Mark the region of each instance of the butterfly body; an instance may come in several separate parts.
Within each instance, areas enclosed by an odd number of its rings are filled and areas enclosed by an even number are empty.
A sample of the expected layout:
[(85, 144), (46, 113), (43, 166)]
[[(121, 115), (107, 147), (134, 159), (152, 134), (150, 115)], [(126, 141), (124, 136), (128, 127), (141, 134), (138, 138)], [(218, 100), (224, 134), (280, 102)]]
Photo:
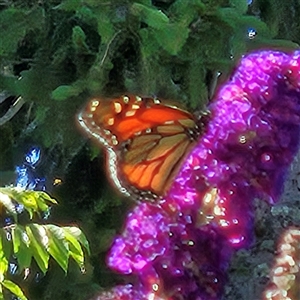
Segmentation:
[(171, 181), (187, 152), (193, 145), (200, 131), (194, 116), (171, 102), (162, 102), (155, 98), (144, 98), (137, 96), (124, 96), (112, 99), (93, 98), (78, 116), (79, 123), (85, 132), (107, 150), (107, 167), (111, 178), (116, 187), (124, 194), (146, 199), (154, 199), (165, 194)]

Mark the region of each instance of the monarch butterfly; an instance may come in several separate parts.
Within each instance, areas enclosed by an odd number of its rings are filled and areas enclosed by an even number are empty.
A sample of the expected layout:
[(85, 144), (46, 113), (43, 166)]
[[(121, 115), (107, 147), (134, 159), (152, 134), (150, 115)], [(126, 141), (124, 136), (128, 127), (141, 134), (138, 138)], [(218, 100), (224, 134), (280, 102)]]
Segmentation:
[(171, 181), (187, 152), (193, 145), (200, 132), (197, 119), (190, 113), (169, 102), (162, 102), (156, 98), (149, 98), (130, 95), (125, 95), (115, 99), (95, 98), (91, 99), (85, 108), (78, 116), (78, 121), (82, 129), (98, 143), (106, 148), (107, 155), (107, 168), (114, 185), (123, 193), (139, 199), (145, 199), (152, 200), (163, 195), (169, 187)]

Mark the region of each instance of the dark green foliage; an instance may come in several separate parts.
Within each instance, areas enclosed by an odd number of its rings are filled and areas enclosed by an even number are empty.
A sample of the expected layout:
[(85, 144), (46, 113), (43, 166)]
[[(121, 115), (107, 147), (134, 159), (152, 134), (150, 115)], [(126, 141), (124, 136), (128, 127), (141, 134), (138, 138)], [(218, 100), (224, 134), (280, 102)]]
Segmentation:
[[(21, 161), (20, 156), (32, 144), (41, 146), (44, 154), (43, 170), (49, 183), (55, 178), (62, 178), (62, 185), (51, 187), (62, 203), (53, 213), (53, 219), (59, 223), (73, 222), (82, 226), (91, 242), (93, 266), (90, 266), (88, 279), (81, 279), (72, 273), (66, 278), (57, 271), (41, 279), (41, 286), (33, 282), (33, 288), (28, 287), (34, 299), (84, 299), (100, 286), (112, 285), (111, 273), (106, 269), (104, 257), (115, 233), (121, 228), (123, 219), (128, 208), (116, 193), (111, 189), (103, 171), (103, 157), (95, 158), (101, 151), (84, 147), (85, 141), (77, 130), (75, 123), (75, 116), (91, 95), (114, 95), (124, 92), (128, 92), (174, 99), (182, 102), (191, 110), (203, 109), (217, 87), (218, 72), (222, 72), (222, 81), (230, 74), (236, 62), (245, 52), (261, 48), (284, 49), (296, 48), (300, 40), (299, 20), (300, 10), (299, 1), (255, 0), (249, 7), (246, 0), (52, 0), (47, 1), (29, 0), (12, 0), (0, 2), (0, 93), (4, 90), (8, 98), (0, 104), (0, 119), (13, 103), (14, 96), (21, 96), (25, 103), (22, 108), (11, 120), (0, 127), (0, 184), (12, 183), (14, 166)], [(252, 40), (248, 36), (248, 28), (255, 28), (256, 34)]]

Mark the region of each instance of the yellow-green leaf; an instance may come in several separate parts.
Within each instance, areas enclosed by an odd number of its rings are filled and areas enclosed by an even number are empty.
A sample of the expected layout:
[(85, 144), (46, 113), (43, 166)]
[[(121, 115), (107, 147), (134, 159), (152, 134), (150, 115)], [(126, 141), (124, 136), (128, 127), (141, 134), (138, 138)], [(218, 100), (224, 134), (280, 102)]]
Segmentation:
[(69, 247), (65, 237), (64, 229), (60, 227), (50, 224), (46, 225), (44, 225), (45, 230), (46, 229), (49, 240), (49, 246), (48, 251), (50, 254), (56, 261), (65, 272), (67, 272), (68, 265), (69, 251)]
[(29, 238), (26, 232), (24, 227), (20, 225), (16, 225), (15, 228), (14, 227), (12, 231), (13, 249), (14, 255), (16, 256), (19, 266), (20, 269), (25, 269), (30, 267), (32, 258), (32, 255), (30, 247), (30, 243)]
[(33, 256), (39, 267), (44, 274), (45, 274), (48, 268), (48, 264), (50, 255), (47, 251), (47, 250), (49, 246), (49, 239), (45, 230), (42, 225), (35, 224), (31, 224), (27, 226), (26, 227), (26, 231), (28, 235), (30, 242), (30, 248)]
[(0, 285), (0, 300), (4, 300), (3, 290), (1, 284)]
[(2, 286), (9, 290), (11, 293), (18, 297), (18, 299), (23, 300), (27, 300), (27, 299), (20, 287), (18, 285), (11, 281), (6, 279), (7, 280), (5, 280), (1, 282)]
[(9, 259), (12, 253), (12, 239), (11, 230), (9, 229), (0, 228), (1, 246), (2, 252), (4, 256), (5, 256), (7, 260)]
[(0, 282), (4, 280), (4, 275), (6, 274), (8, 267), (8, 260), (5, 254), (3, 247), (2, 236), (0, 236)]
[(57, 201), (49, 196), (48, 194), (44, 192), (38, 191), (37, 193), (36, 191), (37, 199), (36, 199), (38, 207), (40, 211), (44, 212), (48, 211), (49, 207), (49, 204), (46, 202), (50, 202), (52, 204), (57, 204)]
[(90, 254), (90, 251), (89, 244), (86, 237), (80, 229), (76, 227), (64, 227), (65, 232), (67, 232), (76, 238), (83, 247), (87, 250), (88, 254)]
[[(35, 191), (25, 190), (18, 188), (13, 188), (9, 187), (7, 188), (0, 188), (0, 194), (5, 201), (6, 206), (10, 205), (10, 212), (14, 214), (15, 207), (14, 203), (10, 201), (13, 200), (20, 204), (22, 204), (29, 214), (31, 219), (33, 217), (33, 213), (37, 213), (40, 211), (47, 211), (49, 207), (49, 204), (57, 204), (57, 202), (46, 193), (42, 191)], [(15, 212), (14, 217), (17, 213)], [(9, 202), (8, 200), (9, 197)]]
[(82, 267), (84, 262), (84, 256), (82, 248), (80, 244), (74, 236), (70, 234), (67, 230), (64, 230), (65, 236), (69, 244), (69, 254), (75, 261), (79, 266), (80, 267)]
[(37, 195), (37, 199), (40, 201), (49, 202), (53, 204), (57, 204), (57, 201), (49, 196), (48, 194), (42, 191), (36, 191), (34, 193)]

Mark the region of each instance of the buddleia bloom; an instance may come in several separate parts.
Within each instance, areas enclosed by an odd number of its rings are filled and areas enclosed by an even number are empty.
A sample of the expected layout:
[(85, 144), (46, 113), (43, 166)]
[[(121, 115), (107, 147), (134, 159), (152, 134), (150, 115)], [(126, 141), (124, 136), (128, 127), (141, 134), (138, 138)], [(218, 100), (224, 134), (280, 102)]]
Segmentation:
[[(209, 104), (210, 120), (198, 142), (181, 167), (165, 197), (156, 203), (140, 203), (127, 217), (123, 233), (115, 239), (108, 257), (108, 265), (122, 274), (133, 274), (137, 281), (129, 287), (124, 285), (124, 295), (135, 295), (133, 299), (211, 300), (220, 299), (226, 278), (226, 271), (233, 250), (249, 246), (253, 240), (253, 200), (257, 197), (263, 198), (270, 204), (276, 203), (280, 197), (288, 168), (299, 147), (300, 105), (300, 52), (287, 53), (272, 51), (261, 51), (244, 56), (229, 81), (219, 89), (213, 101)], [(120, 295), (122, 286), (111, 291), (111, 299), (123, 299)], [(96, 299), (106, 299), (103, 293)]]

